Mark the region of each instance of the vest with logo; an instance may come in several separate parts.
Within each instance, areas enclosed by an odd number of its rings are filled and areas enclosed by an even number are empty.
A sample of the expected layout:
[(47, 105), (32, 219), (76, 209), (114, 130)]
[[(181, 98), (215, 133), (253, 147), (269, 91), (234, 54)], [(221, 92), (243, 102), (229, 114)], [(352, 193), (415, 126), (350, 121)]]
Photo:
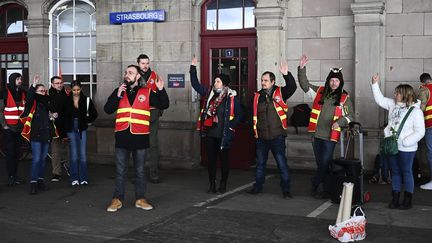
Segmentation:
[(432, 84), (428, 84), (420, 86), (429, 90), (429, 98), (426, 104), (425, 110), (424, 110), (425, 128), (429, 128), (432, 127)]
[(4, 112), (5, 121), (7, 125), (16, 125), (18, 124), (20, 115), (23, 113), (25, 106), (25, 94), (26, 93), (22, 92), (21, 103), (17, 105), (9, 89), (7, 89), (8, 94), (5, 108), (3, 114)]
[(151, 89), (144, 87), (138, 90), (134, 101), (132, 105), (130, 105), (127, 95), (124, 95), (122, 99), (120, 100), (118, 109), (117, 110), (116, 119), (115, 132), (123, 131), (129, 128), (131, 133), (137, 135), (146, 134), (150, 133), (149, 123), (150, 125), (150, 101), (149, 101)]
[[(312, 109), (309, 121), (308, 132), (315, 132), (316, 130), (317, 125), (322, 106), (322, 105), (318, 103), (320, 102), (324, 88), (323, 86), (322, 86), (318, 88), (316, 96), (314, 100)], [(343, 93), (340, 100), (340, 105), (335, 107), (333, 118), (333, 121), (336, 121), (343, 116), (343, 105), (346, 101), (348, 97), (347, 93)], [(334, 129), (332, 127), (330, 135), (330, 140), (334, 142), (338, 142), (340, 135), (341, 130), (340, 128)]]

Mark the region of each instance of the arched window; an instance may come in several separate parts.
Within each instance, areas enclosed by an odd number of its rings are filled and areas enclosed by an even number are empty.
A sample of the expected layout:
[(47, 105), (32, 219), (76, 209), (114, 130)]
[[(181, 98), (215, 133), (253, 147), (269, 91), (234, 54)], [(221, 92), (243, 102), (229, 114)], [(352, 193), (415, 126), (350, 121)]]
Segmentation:
[(26, 9), (22, 6), (17, 4), (8, 4), (1, 7), (0, 13), (0, 38), (9, 37), (23, 37), (27, 36), (27, 29), (24, 22), (27, 18), (27, 13)]
[(96, 18), (94, 5), (89, 0), (64, 0), (57, 3), (50, 12), (50, 76), (58, 75), (62, 76), (64, 82), (69, 83), (74, 80), (81, 81), (84, 92), (92, 97), (96, 90)]
[(255, 5), (254, 0), (212, 0), (207, 2), (206, 7), (206, 30), (229, 30), (240, 29), (255, 28), (255, 18), (253, 12)]

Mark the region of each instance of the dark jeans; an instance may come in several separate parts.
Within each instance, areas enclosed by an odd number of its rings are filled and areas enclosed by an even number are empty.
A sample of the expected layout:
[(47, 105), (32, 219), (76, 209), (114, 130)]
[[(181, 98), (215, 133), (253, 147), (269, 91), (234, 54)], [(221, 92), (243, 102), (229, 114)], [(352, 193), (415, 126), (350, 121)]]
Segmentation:
[(262, 191), (263, 185), (265, 182), (265, 176), (266, 162), (267, 164), (269, 149), (271, 151), (277, 163), (280, 173), (280, 185), (283, 192), (290, 192), (290, 179), (288, 170), (287, 159), (285, 153), (286, 151), (285, 138), (283, 135), (271, 140), (266, 140), (258, 138), (256, 141), (256, 158), (257, 162), (256, 169), (256, 177), (254, 187), (255, 191)]
[(320, 184), (324, 182), (325, 177), (328, 175), (329, 171), (329, 166), (333, 158), (333, 155), (336, 143), (331, 141), (325, 140), (318, 138), (313, 137), (313, 147), (315, 158), (315, 159), (317, 166), (317, 170), (315, 174), (312, 179), (312, 187), (317, 188)]
[(9, 129), (5, 129), (4, 132), (5, 151), (6, 157), (6, 165), (9, 177), (13, 176), (14, 177), (18, 176), (17, 175), (17, 171), (19, 154), (21, 144), (23, 141), (22, 137), (20, 133), (21, 132), (16, 132)]
[(150, 175), (157, 176), (158, 174), (159, 156), (158, 139), (159, 119), (150, 122), (150, 129), (149, 140), (150, 146), (148, 150), (149, 156), (149, 160), (150, 166), (149, 164), (150, 171)]
[(229, 149), (222, 149), (221, 151), (221, 138), (210, 137), (206, 137), (205, 140), (205, 144), (207, 152), (208, 162), (208, 173), (209, 181), (211, 182), (216, 180), (216, 176), (217, 166), (218, 157), (220, 156), (221, 160), (221, 181), (226, 182), (228, 178), (229, 172)]
[(402, 188), (402, 177), (405, 187), (405, 191), (408, 192), (413, 193), (414, 189), (414, 180), (412, 170), (413, 163), (416, 152), (405, 152), (399, 151), (397, 155), (389, 156), (390, 167), (392, 176), (392, 190), (400, 192)]
[(48, 153), (49, 145), (51, 144), (37, 141), (31, 141), (32, 155), (31, 175), (30, 182), (33, 183), (38, 181), (36, 180), (43, 180), (44, 178), (46, 159)]
[(74, 126), (72, 131), (67, 133), (69, 139), (70, 161), (70, 181), (72, 182), (76, 180), (80, 182), (84, 181), (88, 181), (87, 169), (86, 148), (87, 137), (86, 130), (80, 132), (78, 129), (78, 118), (75, 118), (73, 122)]
[(125, 189), (126, 184), (127, 180), (127, 174), (130, 155), (131, 153), (134, 163), (134, 167), (136, 172), (135, 189), (135, 198), (138, 199), (144, 198), (145, 190), (146, 192), (145, 171), (145, 161), (146, 149), (140, 149), (131, 151), (126, 149), (120, 148), (115, 148), (116, 158), (117, 158), (116, 167), (116, 176), (115, 189), (113, 197), (122, 200), (124, 199)]

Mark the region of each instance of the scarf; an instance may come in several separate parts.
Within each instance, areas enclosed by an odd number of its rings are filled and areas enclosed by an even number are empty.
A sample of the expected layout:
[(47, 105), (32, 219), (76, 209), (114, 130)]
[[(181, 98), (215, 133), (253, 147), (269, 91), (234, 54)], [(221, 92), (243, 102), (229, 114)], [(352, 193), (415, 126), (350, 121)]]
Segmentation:
[(207, 110), (206, 117), (204, 122), (204, 126), (208, 127), (212, 127), (215, 124), (219, 122), (218, 120), (217, 113), (217, 109), (227, 95), (227, 88), (224, 88), (220, 94), (215, 93), (210, 102)]

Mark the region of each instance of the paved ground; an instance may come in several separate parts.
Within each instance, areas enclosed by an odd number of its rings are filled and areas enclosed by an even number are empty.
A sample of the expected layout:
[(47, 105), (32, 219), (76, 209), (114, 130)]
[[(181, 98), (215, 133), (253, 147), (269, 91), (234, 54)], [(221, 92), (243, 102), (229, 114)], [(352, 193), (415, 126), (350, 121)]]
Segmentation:
[[(296, 172), (292, 174), (293, 199), (287, 200), (282, 199), (277, 174), (270, 174), (266, 182), (264, 193), (257, 195), (250, 195), (245, 192), (254, 178), (251, 171), (232, 171), (229, 183), (229, 191), (223, 195), (212, 195), (205, 193), (207, 186), (206, 170), (176, 170), (162, 171), (163, 182), (157, 185), (149, 184), (147, 198), (155, 206), (154, 210), (146, 211), (134, 207), (133, 188), (132, 184), (128, 184), (124, 207), (116, 213), (109, 213), (105, 211), (112, 194), (114, 182), (113, 175), (114, 167), (106, 166), (90, 166), (91, 184), (85, 187), (72, 188), (65, 180), (58, 183), (49, 183), (49, 190), (36, 195), (28, 195), (29, 184), (12, 187), (0, 186), (0, 242), (183, 242), (336, 242), (328, 233), (328, 225), (334, 223), (338, 207), (325, 200), (318, 200), (309, 196), (311, 172)], [(407, 211), (391, 210), (385, 207), (390, 199), (390, 185), (365, 184), (366, 189), (372, 192), (372, 201), (364, 205), (368, 221), (366, 242), (431, 242), (432, 230), (432, 191), (416, 190), (414, 197), (415, 208)], [(21, 172), (27, 171), (28, 161), (21, 164)], [(0, 175), (5, 179), (4, 170), (0, 170)], [(320, 206), (326, 210), (317, 211)]]

